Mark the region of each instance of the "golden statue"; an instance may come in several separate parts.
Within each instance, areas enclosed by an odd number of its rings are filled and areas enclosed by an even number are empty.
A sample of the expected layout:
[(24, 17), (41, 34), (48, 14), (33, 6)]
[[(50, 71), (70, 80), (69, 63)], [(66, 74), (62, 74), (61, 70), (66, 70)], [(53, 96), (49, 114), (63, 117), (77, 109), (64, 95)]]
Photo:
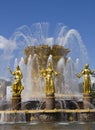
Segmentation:
[(57, 76), (59, 74), (55, 71), (54, 71), (51, 65), (51, 62), (48, 62), (48, 65), (46, 69), (44, 71), (42, 68), (41, 73), (44, 78), (45, 76), (46, 82), (46, 91), (45, 89), (46, 94), (54, 94), (55, 92), (54, 79), (53, 81), (54, 76)]
[(22, 85), (21, 80), (23, 77), (22, 73), (19, 66), (17, 65), (16, 69), (13, 73), (12, 71), (9, 67), (8, 69), (10, 72), (14, 77), (14, 82), (12, 84), (13, 95), (21, 95), (21, 93), (24, 88)]
[(91, 71), (89, 67), (89, 64), (85, 64), (85, 65), (84, 69), (79, 73), (75, 75), (79, 78), (84, 75), (84, 80), (83, 84), (84, 94), (90, 94), (91, 92), (91, 82), (90, 75), (93, 75), (95, 71)]

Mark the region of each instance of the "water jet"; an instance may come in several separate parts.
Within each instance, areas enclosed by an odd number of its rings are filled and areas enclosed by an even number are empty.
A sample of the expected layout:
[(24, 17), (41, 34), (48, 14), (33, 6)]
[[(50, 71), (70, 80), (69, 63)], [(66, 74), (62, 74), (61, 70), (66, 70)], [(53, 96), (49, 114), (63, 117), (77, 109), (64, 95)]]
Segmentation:
[[(14, 62), (14, 66), (19, 65), (20, 68), (23, 75), (19, 81), (17, 77), (16, 82), (11, 80), (12, 91), (12, 95), (10, 99), (11, 105), (10, 104), (11, 108), (9, 111), (5, 106), (5, 108), (1, 107), (0, 116), (0, 120), (3, 121), (9, 121), (14, 119), (16, 123), (20, 121), (18, 120), (25, 121), (30, 121), (34, 120), (41, 121), (53, 121), (57, 120), (66, 121), (94, 121), (95, 111), (94, 107), (92, 108), (93, 103), (91, 101), (95, 99), (92, 96), (92, 90), (91, 93), (84, 93), (83, 90), (83, 85), (79, 81), (75, 74), (80, 70), (80, 66), (81, 66), (88, 62), (84, 60), (85, 56), (87, 59), (86, 50), (81, 41), (81, 40), (80, 36), (76, 30), (69, 30), (64, 36), (62, 31), (63, 30), (59, 31), (63, 34), (58, 35), (58, 37), (54, 40), (50, 40), (53, 38), (49, 38), (41, 37), (37, 35), (38, 36), (36, 39), (36, 34), (27, 36), (20, 30), (19, 29), (19, 33), (15, 33), (11, 40), (15, 41), (16, 42), (23, 42), (23, 44), (28, 42), (30, 43), (25, 46), (26, 45), (20, 47), (24, 52), (24, 58), (22, 55), (19, 60), (18, 56)], [(68, 46), (73, 44), (73, 40), (77, 42), (76, 46), (77, 54), (79, 51), (79, 57), (77, 57), (75, 53), (74, 55), (74, 50), (72, 50), (72, 46)], [(51, 44), (51, 45), (46, 43), (50, 42), (51, 43), (51, 41), (56, 42)], [(24, 35), (16, 36), (16, 34), (22, 34)], [(15, 85), (18, 80), (19, 82), (16, 87)], [(17, 118), (21, 115), (21, 119)], [(76, 37), (76, 40), (74, 40), (74, 37)], [(74, 56), (71, 56), (73, 52)], [(48, 68), (49, 64), (50, 62), (50, 67)], [(20, 52), (20, 48), (19, 46), (19, 50)], [(80, 50), (77, 49), (80, 48)], [(21, 37), (24, 36), (23, 38)], [(2, 105), (1, 103), (0, 106)]]

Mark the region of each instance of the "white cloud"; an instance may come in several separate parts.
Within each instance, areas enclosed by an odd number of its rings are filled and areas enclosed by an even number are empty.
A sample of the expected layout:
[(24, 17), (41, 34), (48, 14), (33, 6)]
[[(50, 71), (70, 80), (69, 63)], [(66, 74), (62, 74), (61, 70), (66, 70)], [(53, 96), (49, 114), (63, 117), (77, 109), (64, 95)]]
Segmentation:
[(10, 62), (13, 57), (13, 52), (17, 47), (15, 43), (16, 42), (11, 41), (11, 40), (6, 38), (2, 36), (0, 36), (0, 69), (1, 67), (0, 72), (0, 77), (3, 77), (1, 76), (5, 77), (6, 76), (8, 72), (7, 71), (7, 67), (9, 66)]
[(2, 36), (0, 36), (0, 49), (5, 49), (7, 46), (8, 40)]
[(9, 40), (2, 36), (0, 36), (0, 49), (8, 50), (9, 49), (13, 51), (16, 47), (16, 44), (10, 40)]

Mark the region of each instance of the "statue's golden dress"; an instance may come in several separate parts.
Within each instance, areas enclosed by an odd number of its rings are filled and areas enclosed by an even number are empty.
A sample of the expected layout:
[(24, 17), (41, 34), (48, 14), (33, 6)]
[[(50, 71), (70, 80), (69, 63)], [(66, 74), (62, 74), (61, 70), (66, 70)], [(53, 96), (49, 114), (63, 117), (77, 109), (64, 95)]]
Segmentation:
[(85, 66), (83, 70), (78, 74), (77, 75), (78, 79), (79, 78), (84, 75), (83, 87), (84, 91), (83, 93), (86, 94), (90, 94), (91, 92), (91, 82), (90, 75), (93, 75), (94, 73), (94, 71), (91, 71), (88, 64), (85, 64)]

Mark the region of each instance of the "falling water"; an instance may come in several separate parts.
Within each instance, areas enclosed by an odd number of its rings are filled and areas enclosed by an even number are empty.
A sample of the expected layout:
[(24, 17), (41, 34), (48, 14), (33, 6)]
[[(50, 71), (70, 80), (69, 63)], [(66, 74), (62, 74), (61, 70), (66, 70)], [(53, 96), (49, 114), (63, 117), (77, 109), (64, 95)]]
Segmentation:
[(65, 68), (64, 73), (65, 77), (64, 75), (65, 81), (66, 86), (68, 86), (68, 89), (65, 90), (67, 90), (66, 93), (72, 93), (79, 92), (78, 87), (79, 87), (78, 84), (78, 80), (75, 74), (77, 73), (76, 67), (76, 63), (73, 63), (72, 59), (69, 57), (67, 61), (67, 64)]
[(25, 113), (18, 113), (20, 114), (13, 112), (15, 113), (7, 113), (3, 111), (4, 112), (0, 113), (0, 123), (7, 123), (5, 122), (9, 123), (7, 122), (14, 122), (12, 123), (16, 122), (20, 122), (18, 123), (25, 122), (26, 122)]
[[(22, 93), (23, 97), (26, 98), (26, 96), (29, 100), (34, 93), (35, 96), (35, 92), (44, 93), (44, 89), (45, 89), (41, 82), (41, 78), (37, 77), (39, 78), (35, 79), (37, 86), (33, 85), (31, 72), (33, 68), (31, 66), (33, 65), (33, 61), (38, 58), (37, 57), (35, 53), (34, 56), (32, 59), (29, 55), (27, 66), (25, 63), (24, 65), (24, 59), (25, 55), (24, 55), (23, 51), (27, 46), (31, 46), (48, 45), (52, 48), (52, 45), (57, 44), (57, 45), (61, 45), (65, 48), (69, 48), (70, 49), (70, 53), (68, 55), (67, 62), (65, 65), (64, 60), (63, 56), (58, 62), (57, 69), (60, 73), (59, 79), (63, 79), (60, 81), (62, 81), (60, 87), (56, 87), (55, 85), (57, 91), (56, 92), (60, 94), (61, 93), (73, 93), (71, 92), (77, 93), (79, 92), (78, 87), (78, 82), (76, 78), (75, 73), (79, 71), (80, 69), (84, 64), (85, 63), (87, 63), (88, 59), (87, 51), (85, 45), (84, 45), (81, 37), (77, 30), (73, 29), (70, 29), (62, 24), (58, 24), (56, 31), (56, 35), (51, 37), (49, 37), (49, 32), (48, 23), (37, 23), (35, 24), (34, 24), (30, 27), (26, 26), (22, 26), (16, 29), (16, 30), (10, 39), (6, 41), (7, 40), (3, 38), (0, 38), (7, 42), (6, 43), (6, 44), (9, 43), (10, 49), (10, 54), (7, 47), (6, 54), (4, 49), (4, 56), (2, 59), (5, 57), (10, 56), (7, 63), (5, 63), (3, 59), (2, 61), (1, 59), (0, 66), (2, 68), (6, 68), (10, 65), (11, 67), (14, 67), (16, 64), (19, 64), (21, 69), (23, 73), (23, 81), (24, 89)], [(48, 59), (49, 60), (51, 60), (52, 55), (50, 55)], [(38, 71), (37, 71), (39, 74), (39, 66), (37, 67)], [(15, 65), (13, 66), (14, 60), (15, 58)], [(0, 73), (3, 77), (3, 73), (4, 72)], [(3, 65), (2, 66), (2, 62), (4, 62)], [(55, 83), (57, 86), (56, 80)], [(6, 69), (2, 70), (5, 71), (5, 70)], [(32, 87), (35, 86), (35, 88)], [(3, 56), (3, 52), (2, 55)], [(85, 56), (85, 60), (84, 58)]]

